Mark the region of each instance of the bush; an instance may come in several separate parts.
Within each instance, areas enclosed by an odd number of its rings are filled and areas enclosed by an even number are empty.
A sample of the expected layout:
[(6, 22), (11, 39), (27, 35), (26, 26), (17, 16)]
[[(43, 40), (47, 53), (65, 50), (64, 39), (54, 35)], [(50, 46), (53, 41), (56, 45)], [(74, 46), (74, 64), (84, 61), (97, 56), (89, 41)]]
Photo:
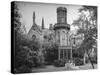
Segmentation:
[(66, 60), (62, 59), (58, 60), (55, 60), (54, 62), (54, 66), (59, 67), (64, 67), (66, 62)]
[(33, 70), (29, 67), (25, 65), (22, 65), (22, 66), (14, 70), (14, 72), (18, 74), (19, 73), (31, 73), (31, 70)]
[(91, 62), (95, 64), (97, 64), (97, 58), (95, 57), (91, 57)]
[(84, 65), (83, 59), (77, 58), (74, 59), (75, 65), (76, 66)]

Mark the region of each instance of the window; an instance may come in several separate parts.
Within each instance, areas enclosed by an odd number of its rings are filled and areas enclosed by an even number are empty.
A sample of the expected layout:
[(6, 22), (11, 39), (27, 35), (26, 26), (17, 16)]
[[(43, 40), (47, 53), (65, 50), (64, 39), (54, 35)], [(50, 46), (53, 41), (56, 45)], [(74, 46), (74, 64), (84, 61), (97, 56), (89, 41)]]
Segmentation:
[(65, 40), (65, 35), (66, 35), (64, 30), (62, 33), (62, 40)]
[(58, 30), (58, 42), (60, 42), (60, 32)]
[(36, 35), (32, 35), (32, 39), (35, 40), (36, 39)]

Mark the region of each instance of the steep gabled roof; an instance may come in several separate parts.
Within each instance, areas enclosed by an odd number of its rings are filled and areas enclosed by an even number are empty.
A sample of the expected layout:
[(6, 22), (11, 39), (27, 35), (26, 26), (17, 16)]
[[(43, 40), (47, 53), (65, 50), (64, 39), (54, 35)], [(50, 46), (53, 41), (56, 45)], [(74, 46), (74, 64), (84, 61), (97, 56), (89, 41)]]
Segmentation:
[(29, 34), (32, 30), (36, 31), (41, 34), (42, 30), (41, 32), (41, 27), (38, 26), (40, 25), (35, 24), (34, 26), (33, 24), (28, 33)]

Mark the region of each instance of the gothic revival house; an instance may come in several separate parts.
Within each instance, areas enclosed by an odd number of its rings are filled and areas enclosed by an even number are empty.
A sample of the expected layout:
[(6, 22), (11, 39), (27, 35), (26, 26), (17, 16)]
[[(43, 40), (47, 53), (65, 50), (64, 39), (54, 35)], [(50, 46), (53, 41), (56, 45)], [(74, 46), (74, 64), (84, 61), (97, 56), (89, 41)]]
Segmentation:
[(58, 7), (57, 10), (57, 23), (54, 25), (50, 24), (50, 25), (49, 29), (45, 28), (44, 25), (44, 20), (42, 17), (42, 25), (40, 26), (35, 23), (35, 12), (33, 12), (33, 24), (28, 33), (28, 38), (31, 39), (37, 39), (41, 44), (45, 44), (46, 45), (51, 42), (54, 42), (58, 44), (58, 57), (59, 61), (61, 59), (66, 59), (67, 63), (69, 60), (72, 60), (72, 46), (77, 44), (76, 43), (77, 40), (75, 40), (79, 37), (76, 35), (75, 37), (73, 34), (73, 36), (69, 33), (71, 32), (70, 30), (70, 26), (67, 22), (67, 9), (64, 7)]

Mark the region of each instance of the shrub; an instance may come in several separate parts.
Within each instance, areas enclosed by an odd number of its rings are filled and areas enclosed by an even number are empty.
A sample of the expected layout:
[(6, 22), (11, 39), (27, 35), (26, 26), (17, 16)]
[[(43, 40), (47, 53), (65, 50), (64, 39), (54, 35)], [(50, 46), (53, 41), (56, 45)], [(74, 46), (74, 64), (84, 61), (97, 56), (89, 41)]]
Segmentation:
[(76, 66), (84, 65), (83, 60), (84, 59), (76, 58), (74, 59), (75, 65)]
[(95, 57), (91, 57), (91, 62), (95, 64), (97, 64), (97, 58)]
[(18, 68), (13, 71), (18, 74), (19, 73), (31, 73), (31, 68), (25, 65), (23, 65)]
[(66, 62), (66, 60), (62, 59), (58, 60), (55, 60), (54, 62), (54, 66), (59, 67), (64, 67)]

